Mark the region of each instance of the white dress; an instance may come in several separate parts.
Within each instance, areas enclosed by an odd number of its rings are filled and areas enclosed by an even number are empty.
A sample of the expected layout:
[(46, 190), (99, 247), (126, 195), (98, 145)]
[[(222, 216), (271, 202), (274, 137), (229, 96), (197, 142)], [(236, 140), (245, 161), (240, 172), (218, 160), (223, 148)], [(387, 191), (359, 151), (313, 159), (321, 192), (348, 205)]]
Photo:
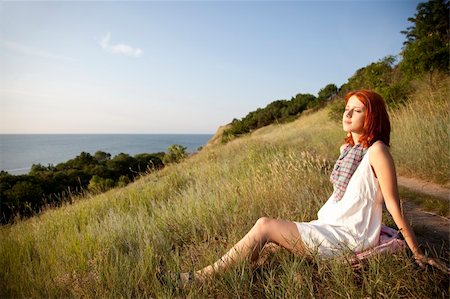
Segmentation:
[(333, 194), (318, 212), (318, 219), (310, 222), (295, 222), (299, 230), (300, 235), (304, 243), (310, 250), (318, 252), (319, 255), (325, 256), (329, 256), (346, 251), (360, 252), (377, 244), (379, 240), (381, 226), (383, 197), (379, 188), (378, 181), (373, 172), (369, 161), (370, 147), (349, 181), (347, 188), (341, 200), (335, 201)]

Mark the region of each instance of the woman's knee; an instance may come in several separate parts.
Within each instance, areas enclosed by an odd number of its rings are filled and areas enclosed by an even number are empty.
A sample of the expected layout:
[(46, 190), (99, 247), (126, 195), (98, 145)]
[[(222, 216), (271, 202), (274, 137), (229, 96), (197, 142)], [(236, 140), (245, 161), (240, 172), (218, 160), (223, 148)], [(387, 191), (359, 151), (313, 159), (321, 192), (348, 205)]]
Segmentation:
[(263, 227), (269, 225), (270, 223), (273, 219), (272, 219), (268, 217), (261, 217), (256, 221), (256, 225), (259, 226)]
[(256, 222), (255, 227), (258, 231), (258, 232), (261, 236), (266, 237), (269, 230), (270, 226), (273, 221), (273, 219), (268, 217), (260, 217)]
[(275, 219), (267, 217), (262, 217), (257, 220), (255, 227), (256, 232), (264, 242), (274, 242), (287, 248), (295, 247), (293, 243), (302, 242), (300, 234), (297, 227), (293, 222), (289, 221)]

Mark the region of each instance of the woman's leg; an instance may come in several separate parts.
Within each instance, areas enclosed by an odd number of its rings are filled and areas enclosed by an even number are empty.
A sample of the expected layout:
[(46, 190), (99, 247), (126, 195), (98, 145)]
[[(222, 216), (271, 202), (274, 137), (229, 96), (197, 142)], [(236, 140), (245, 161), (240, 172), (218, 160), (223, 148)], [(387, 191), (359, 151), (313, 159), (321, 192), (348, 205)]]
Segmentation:
[[(267, 218), (268, 217), (261, 217), (255, 224), (247, 234), (223, 256), (213, 264), (206, 267), (196, 272), (196, 277), (201, 278), (207, 277), (217, 272), (222, 272), (230, 266), (243, 260), (250, 257), (252, 261), (256, 260), (258, 257), (260, 252), (266, 243), (271, 242), (275, 243), (287, 249), (293, 253), (301, 255), (306, 253), (305, 248), (298, 230), (296, 224), (290, 221)], [(188, 274), (183, 274), (181, 279), (186, 279)]]

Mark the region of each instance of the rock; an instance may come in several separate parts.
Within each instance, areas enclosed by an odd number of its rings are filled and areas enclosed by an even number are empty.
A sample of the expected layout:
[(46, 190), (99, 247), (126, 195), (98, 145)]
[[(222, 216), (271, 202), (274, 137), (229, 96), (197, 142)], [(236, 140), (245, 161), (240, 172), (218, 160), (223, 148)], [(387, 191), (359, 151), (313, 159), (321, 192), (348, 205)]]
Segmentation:
[(205, 146), (206, 147), (207, 147), (221, 143), (222, 136), (224, 131), (232, 127), (231, 123), (226, 125), (220, 126), (219, 127), (213, 137), (209, 140)]

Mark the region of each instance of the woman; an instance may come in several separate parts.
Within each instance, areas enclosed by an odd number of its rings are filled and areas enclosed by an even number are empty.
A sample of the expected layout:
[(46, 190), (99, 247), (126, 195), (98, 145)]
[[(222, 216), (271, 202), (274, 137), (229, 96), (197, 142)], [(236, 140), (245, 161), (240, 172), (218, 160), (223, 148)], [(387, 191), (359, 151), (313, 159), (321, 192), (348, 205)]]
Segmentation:
[(324, 256), (331, 256), (344, 250), (362, 251), (378, 244), (380, 234), (383, 198), (388, 210), (412, 252), (417, 263), (422, 267), (426, 264), (443, 267), (434, 260), (426, 257), (421, 251), (413, 230), (401, 212), (394, 162), (388, 148), (390, 136), (390, 124), (384, 101), (380, 95), (368, 90), (360, 90), (346, 94), (346, 106), (342, 122), (344, 131), (348, 132), (341, 150), (341, 154), (332, 172), (331, 179), (334, 186), (334, 192), (318, 213), (318, 219), (310, 222), (297, 222), (261, 217), (246, 235), (215, 263), (195, 272), (181, 273), (178, 278), (182, 285), (190, 281), (205, 279), (217, 272), (222, 272), (230, 266), (249, 257), (252, 261), (256, 260), (265, 244), (273, 242), (298, 255), (307, 255), (314, 251)]

